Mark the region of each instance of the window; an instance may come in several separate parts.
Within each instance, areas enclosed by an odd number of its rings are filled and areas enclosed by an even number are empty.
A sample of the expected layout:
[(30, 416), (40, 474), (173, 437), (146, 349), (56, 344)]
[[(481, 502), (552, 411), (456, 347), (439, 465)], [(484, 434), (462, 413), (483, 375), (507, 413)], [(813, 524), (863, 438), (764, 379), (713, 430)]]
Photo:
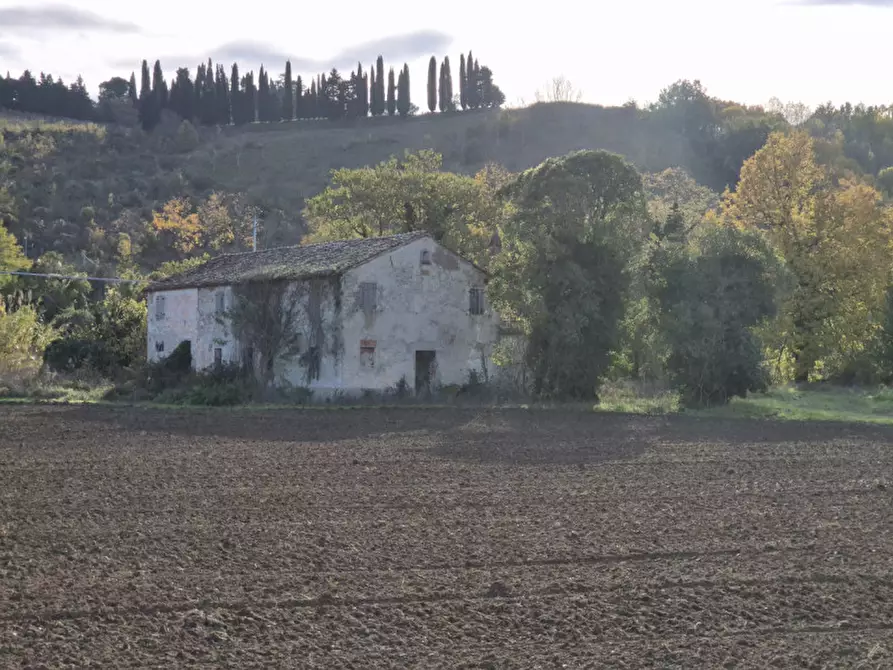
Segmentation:
[(422, 250), (421, 255), (420, 264), (423, 266), (431, 265), (431, 255), (429, 250)]
[(164, 320), (165, 316), (165, 295), (157, 295), (155, 299), (155, 316), (158, 321)]
[(377, 284), (374, 282), (364, 282), (360, 284), (360, 307), (364, 312), (369, 313), (375, 311), (377, 305), (376, 301), (377, 295)]
[(216, 367), (220, 367), (223, 361), (222, 356), (222, 348), (214, 348), (214, 364)]
[(480, 288), (471, 288), (469, 292), (469, 312), (473, 315), (482, 315), (484, 312), (484, 291)]
[(215, 310), (217, 315), (223, 315), (225, 311), (225, 294), (222, 290), (215, 293)]
[(376, 342), (375, 340), (360, 340), (360, 363), (362, 368), (374, 368), (374, 358)]
[(163, 353), (164, 351), (164, 342), (162, 341), (156, 341), (155, 346), (155, 351), (158, 353)]

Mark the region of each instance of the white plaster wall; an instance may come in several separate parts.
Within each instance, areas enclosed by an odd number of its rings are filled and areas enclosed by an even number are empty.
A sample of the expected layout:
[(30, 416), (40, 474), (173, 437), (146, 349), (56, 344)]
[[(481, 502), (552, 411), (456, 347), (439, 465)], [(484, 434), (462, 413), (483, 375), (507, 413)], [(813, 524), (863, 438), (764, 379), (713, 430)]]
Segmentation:
[[(340, 278), (317, 280), (321, 288), (320, 305), (320, 313), (322, 329), (321, 356), (319, 377), (308, 381), (307, 375), (308, 369), (300, 360), (298, 356), (279, 361), (274, 368), (276, 384), (285, 382), (294, 386), (304, 387), (323, 392), (317, 394), (324, 398), (325, 392), (342, 388), (342, 337), (341, 314), (339, 306)], [(313, 331), (309, 316), (309, 297), (311, 281), (293, 283), (293, 290), (298, 291), (303, 308), (300, 313), (298, 330), (303, 334), (304, 348), (302, 353), (307, 351), (313, 341)]]
[[(485, 296), (485, 314), (472, 316), (469, 311), (469, 288), (474, 287), (485, 288), (485, 274), (429, 238), (423, 238), (375, 259), (345, 274), (342, 287), (343, 295), (344, 348), (342, 386), (345, 390), (382, 389), (395, 386), (403, 376), (412, 390), (415, 383), (415, 354), (417, 350), (433, 350), (437, 353), (435, 385), (463, 384), (467, 381), (470, 368), (481, 371), (483, 354), (490, 370), (489, 358), (498, 333), (498, 319)], [(358, 302), (361, 282), (377, 282), (377, 309), (368, 319)], [(361, 365), (361, 340), (375, 340), (374, 366)], [(432, 262), (424, 273), (421, 261), (422, 250), (430, 250)]]
[[(193, 356), (195, 355), (198, 338), (198, 290), (193, 288), (148, 293), (147, 334), (147, 355), (149, 361), (157, 361), (167, 356), (184, 340), (191, 340)], [(165, 295), (164, 319), (159, 320), (157, 317), (155, 297), (159, 295)], [(160, 353), (156, 351), (156, 342), (164, 342), (164, 352)]]
[(214, 348), (222, 348), (222, 362), (239, 363), (241, 358), (240, 348), (232, 334), (226, 318), (222, 319), (223, 323), (218, 320), (216, 310), (216, 297), (219, 292), (224, 294), (224, 313), (231, 308), (233, 297), (232, 288), (228, 286), (201, 288), (197, 289), (197, 305), (198, 333), (192, 347), (193, 361), (193, 366), (199, 370), (208, 368), (214, 365)]

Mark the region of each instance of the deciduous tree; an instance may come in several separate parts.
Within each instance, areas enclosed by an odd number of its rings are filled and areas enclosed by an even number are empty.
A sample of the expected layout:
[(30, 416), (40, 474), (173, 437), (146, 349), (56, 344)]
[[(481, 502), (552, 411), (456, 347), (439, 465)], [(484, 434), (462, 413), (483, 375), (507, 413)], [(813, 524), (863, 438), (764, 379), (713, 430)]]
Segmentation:
[(527, 338), (527, 361), (531, 371), (534, 391), (545, 396), (597, 398), (597, 389), (619, 339), (619, 325), (624, 312), (624, 300), (630, 279), (628, 263), (647, 236), (645, 204), (641, 179), (635, 169), (618, 156), (600, 151), (583, 151), (548, 160), (522, 174), (504, 190), (511, 202), (512, 213), (503, 229), (502, 252), (496, 257), (491, 296), (500, 313), (524, 332)]

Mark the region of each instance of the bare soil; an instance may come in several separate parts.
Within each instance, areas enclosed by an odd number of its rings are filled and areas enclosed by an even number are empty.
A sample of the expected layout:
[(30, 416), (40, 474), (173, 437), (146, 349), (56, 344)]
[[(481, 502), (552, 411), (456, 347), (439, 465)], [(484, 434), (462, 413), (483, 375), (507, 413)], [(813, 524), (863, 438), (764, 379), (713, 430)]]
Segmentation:
[(417, 409), (304, 411), (163, 411), (131, 408), (0, 406), (0, 667), (638, 668), (752, 667), (881, 668), (893, 667), (893, 431), (880, 427), (598, 415), (586, 413)]

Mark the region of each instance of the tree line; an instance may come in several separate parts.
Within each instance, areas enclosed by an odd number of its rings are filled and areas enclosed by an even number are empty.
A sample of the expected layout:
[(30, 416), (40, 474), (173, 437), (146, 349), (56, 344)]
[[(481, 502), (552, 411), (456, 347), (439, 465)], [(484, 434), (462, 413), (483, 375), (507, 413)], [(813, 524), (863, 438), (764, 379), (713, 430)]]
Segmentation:
[[(206, 125), (224, 125), (326, 118), (333, 120), (385, 115), (406, 117), (419, 110), (411, 99), (410, 71), (407, 63), (397, 72), (390, 66), (386, 72), (384, 59), (380, 54), (374, 65), (365, 70), (361, 62), (346, 76), (336, 69), (304, 79), (301, 75), (293, 76), (291, 62), (286, 62), (284, 72), (277, 77), (262, 66), (256, 76), (253, 70), (242, 74), (236, 62), (228, 69), (210, 59), (196, 68), (194, 77), (188, 68), (180, 67), (169, 84), (159, 60), (152, 67), (143, 59), (139, 83), (134, 72), (129, 80), (115, 76), (100, 85), (99, 105), (94, 105), (81, 79), (69, 87), (42, 73), (38, 82), (27, 70), (19, 79), (0, 78), (0, 108), (87, 120), (104, 120), (103, 103), (128, 100), (138, 111), (141, 124), (147, 131), (155, 127), (166, 109), (175, 113), (182, 119)], [(460, 57), (460, 94), (454, 97), (449, 57), (445, 57), (433, 82), (429, 81), (429, 96), (433, 89), (441, 111), (498, 107), (504, 103), (505, 97), (493, 80), (492, 69), (483, 66), (470, 53)]]
[(95, 108), (84, 83), (81, 77), (67, 87), (62, 79), (54, 79), (52, 75), (41, 73), (37, 80), (30, 71), (26, 70), (17, 80), (8, 75), (0, 78), (0, 107), (19, 111), (84, 120), (91, 120), (95, 118)]

